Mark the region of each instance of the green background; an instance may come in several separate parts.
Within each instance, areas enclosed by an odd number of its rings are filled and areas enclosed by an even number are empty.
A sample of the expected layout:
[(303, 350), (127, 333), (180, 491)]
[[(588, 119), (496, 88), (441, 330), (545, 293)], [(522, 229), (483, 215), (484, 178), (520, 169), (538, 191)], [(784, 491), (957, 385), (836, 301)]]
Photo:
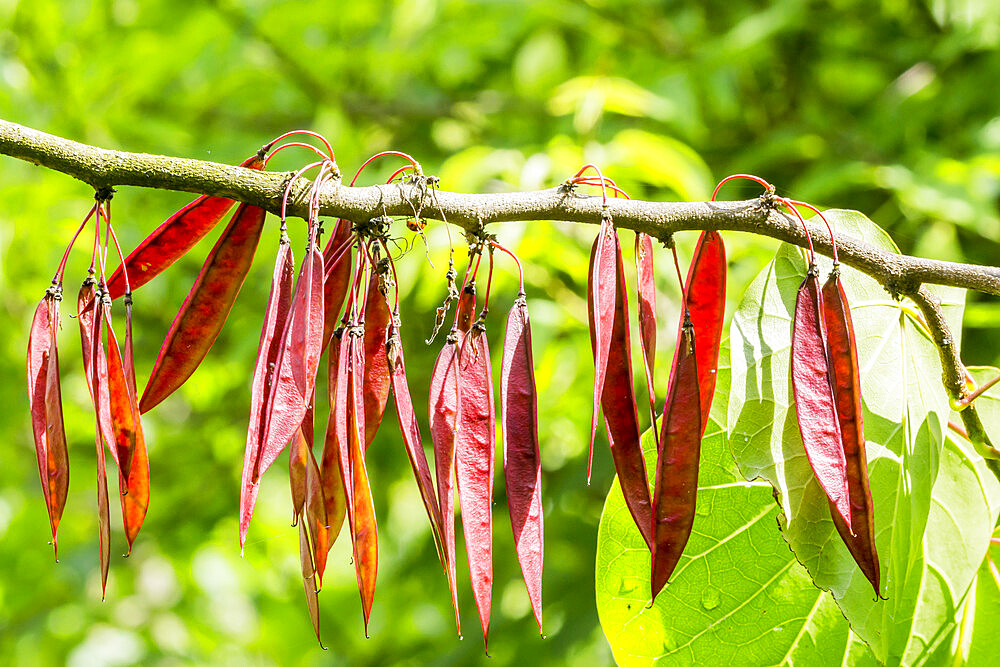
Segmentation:
[[(237, 163), (285, 129), (308, 128), (327, 134), (348, 177), (371, 152), (392, 148), (411, 152), (448, 189), (468, 192), (531, 189), (560, 183), (586, 161), (598, 163), (636, 198), (700, 200), (727, 173), (753, 171), (778, 185), (780, 193), (821, 205), (860, 209), (887, 230), (905, 253), (988, 264), (1000, 258), (1000, 122), (993, 90), (1000, 73), (1000, 11), (992, 2), (569, 2), (180, 2), (124, 0), (93, 2), (0, 1), (0, 118), (100, 146)], [(79, 338), (67, 303), (60, 340), (71, 471), (70, 495), (60, 532), (60, 564), (53, 565), (33, 454), (24, 383), (24, 354), (30, 317), (73, 230), (92, 202), (87, 185), (16, 160), (0, 157), (0, 308), (9, 331), (0, 341), (0, 423), (6, 446), (0, 469), (0, 656), (16, 664), (331, 664), (469, 664), (484, 659), (467, 577), (459, 577), (465, 640), (456, 638), (447, 590), (391, 410), (368, 456), (380, 529), (380, 568), (370, 638), (365, 640), (348, 547), (335, 546), (320, 601), (326, 653), (317, 649), (306, 614), (282, 456), (266, 478), (243, 560), (239, 554), (236, 519), (250, 380), (278, 231), (271, 218), (253, 268), (221, 337), (194, 378), (145, 419), (153, 482), (150, 511), (132, 557), (123, 561), (124, 537), (116, 525), (107, 602), (101, 602), (96, 543), (93, 419), (79, 361)], [(515, 558), (499, 470), (496, 485), (494, 610), (490, 646), (491, 664), (602, 664), (612, 657), (597, 620), (593, 584), (598, 519), (614, 469), (600, 437), (592, 484), (585, 484), (592, 365), (586, 329), (585, 274), (593, 227), (533, 223), (501, 225), (498, 234), (524, 259), (538, 382), (546, 528), (545, 637), (539, 639)], [(428, 261), (421, 241), (399, 262), (404, 340), (411, 391), (423, 425), (429, 371), (440, 344), (423, 345), (443, 292), (448, 242), (442, 224), (430, 224)], [(140, 384), (213, 239), (209, 237), (167, 274), (135, 293)], [(113, 210), (122, 241), (130, 249), (190, 195), (122, 188)], [(969, 294), (962, 349), (969, 364), (1000, 363), (998, 299)], [(769, 240), (728, 235), (730, 307), (776, 248)], [(665, 253), (657, 253), (661, 327), (657, 387), (664, 388), (677, 311), (677, 288)], [(505, 314), (517, 288), (511, 267), (499, 259), (489, 329), (496, 371)], [(73, 295), (89, 260), (82, 248), (71, 255), (66, 292)], [(271, 165), (293, 170), (309, 156), (288, 151)], [(757, 185), (732, 184), (723, 197), (756, 197)], [(386, 161), (359, 181), (372, 184), (399, 164)], [(677, 238), (685, 261), (695, 235)], [(302, 224), (289, 223), (301, 257)]]

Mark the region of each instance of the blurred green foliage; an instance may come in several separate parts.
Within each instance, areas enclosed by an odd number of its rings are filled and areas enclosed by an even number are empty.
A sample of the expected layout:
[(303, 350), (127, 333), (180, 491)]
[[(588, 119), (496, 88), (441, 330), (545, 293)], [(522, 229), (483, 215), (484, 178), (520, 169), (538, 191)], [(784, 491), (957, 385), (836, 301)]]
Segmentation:
[[(704, 199), (716, 179), (734, 171), (757, 172), (800, 200), (862, 210), (891, 233), (904, 252), (990, 264), (1000, 255), (1000, 124), (994, 86), (1000, 74), (1000, 6), (987, 0), (699, 2), (401, 0), (397, 2), (84, 0), (0, 0), (0, 116), (42, 130), (110, 148), (237, 162), (282, 131), (302, 126), (328, 135), (347, 174), (373, 152), (393, 147), (414, 154), (447, 190), (476, 191), (531, 189), (559, 183), (585, 161), (596, 162), (634, 196), (657, 199)], [(76, 324), (67, 316), (60, 340), (73, 482), (60, 534), (60, 564), (52, 565), (32, 448), (24, 384), (24, 354), (29, 317), (92, 195), (79, 181), (0, 157), (0, 275), (6, 287), (0, 305), (10, 333), (0, 339), (0, 400), (11, 408), (0, 420), (8, 447), (0, 472), (0, 654), (12, 664), (468, 664), (483, 657), (467, 578), (459, 591), (469, 637), (456, 639), (448, 593), (391, 413), (369, 455), (380, 527), (380, 570), (370, 640), (365, 640), (348, 547), (336, 545), (320, 600), (326, 653), (314, 645), (302, 595), (282, 457), (266, 478), (243, 560), (238, 555), (236, 510), (253, 360), (277, 233), (272, 223), (229, 323), (209, 357), (185, 387), (146, 418), (152, 473), (152, 503), (132, 558), (114, 559), (107, 602), (101, 603), (96, 541), (93, 424), (79, 363)], [(490, 651), (494, 664), (602, 664), (612, 659), (597, 621), (592, 582), (598, 517), (614, 472), (605, 449), (598, 449), (592, 486), (584, 484), (592, 364), (585, 325), (585, 271), (592, 227), (535, 223), (501, 225), (500, 236), (525, 262), (539, 386), (546, 523), (545, 640), (538, 637), (514, 554), (500, 479), (497, 483), (494, 606)], [(436, 347), (422, 345), (443, 292), (448, 240), (442, 224), (430, 225), (428, 262), (421, 241), (399, 265), (406, 353), (415, 405), (423, 406)], [(165, 276), (136, 293), (140, 383), (211, 242), (209, 238)], [(131, 247), (190, 195), (124, 188), (115, 198), (115, 216), (124, 245)], [(969, 363), (1000, 363), (1000, 305), (995, 298), (969, 295), (963, 351)], [(770, 240), (728, 237), (732, 303), (775, 248)], [(517, 288), (511, 267), (499, 266), (490, 329), (498, 353), (503, 316)], [(678, 289), (665, 269), (660, 275), (661, 359), (668, 359)], [(66, 292), (72, 295), (88, 263), (83, 249), (71, 256)], [(733, 184), (725, 197), (755, 197), (756, 187)], [(279, 170), (298, 166), (291, 152), (274, 161)], [(388, 176), (388, 162), (361, 181)], [(666, 387), (667, 365), (660, 363), (657, 385)], [(689, 253), (693, 239), (683, 234), (678, 245)], [(125, 549), (119, 525), (113, 548)]]

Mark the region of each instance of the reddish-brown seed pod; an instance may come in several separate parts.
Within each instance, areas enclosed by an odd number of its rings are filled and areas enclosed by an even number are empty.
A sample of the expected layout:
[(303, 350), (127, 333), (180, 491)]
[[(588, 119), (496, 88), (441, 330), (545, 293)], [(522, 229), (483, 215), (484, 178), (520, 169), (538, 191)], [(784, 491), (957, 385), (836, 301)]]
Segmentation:
[(647, 545), (652, 548), (652, 523), (651, 502), (644, 460), (641, 448), (636, 403), (632, 375), (631, 352), (628, 323), (627, 288), (625, 281), (621, 249), (617, 234), (613, 233), (608, 242), (614, 261), (612, 312), (610, 318), (604, 318), (600, 329), (610, 331), (607, 365), (601, 403), (613, 459), (626, 503)]
[[(345, 493), (347, 515), (353, 541), (354, 501), (349, 440), (348, 404), (351, 387), (347, 380), (350, 366), (352, 337), (349, 332), (356, 325), (352, 322), (345, 327), (335, 330), (332, 336), (333, 344), (337, 345), (336, 366), (335, 400), (331, 408), (335, 431), (335, 440), (338, 447), (339, 464), (342, 475), (342, 483)], [(331, 363), (335, 359), (331, 352)], [(335, 371), (331, 368), (331, 374)]]
[(150, 378), (140, 402), (140, 410), (144, 413), (156, 406), (185, 382), (200, 364), (219, 335), (249, 270), (262, 232), (266, 213), (262, 208), (242, 204), (210, 253), (172, 324), (161, 347)]
[(322, 254), (316, 246), (311, 245), (301, 268), (282, 337), (283, 341), (277, 357), (267, 409), (269, 413), (264, 425), (265, 429), (251, 481), (257, 481), (284, 449), (301, 426), (312, 398), (322, 345), (323, 315), (323, 271)]
[(306, 477), (308, 444), (301, 428), (295, 434), (289, 446), (289, 480), (293, 512), (292, 525), (297, 525), (304, 509), (306, 498)]
[(684, 288), (684, 301), (689, 312), (697, 344), (697, 365), (699, 373), (700, 399), (702, 418), (702, 435), (707, 426), (716, 384), (718, 359), (724, 325), (726, 297), (726, 260), (724, 244), (717, 231), (704, 231), (700, 236), (696, 246)]
[(321, 642), (318, 600), (317, 572), (311, 556), (312, 550), (307, 532), (305, 521), (300, 521), (299, 526), (299, 538), (300, 560), (305, 595), (307, 602), (307, 607), (314, 632), (321, 648), (325, 649)]
[(123, 486), (120, 479), (120, 498), (123, 516), (123, 525), (130, 554), (135, 540), (144, 521), (148, 509), (149, 499), (149, 467), (148, 456), (144, 438), (140, 432), (133, 454), (129, 478)]
[(541, 465), (538, 440), (537, 397), (532, 358), (530, 322), (524, 292), (520, 291), (509, 314), (506, 326), (501, 375), (501, 393), (505, 488), (517, 556), (539, 630), (542, 631), (542, 572), (544, 556), (544, 521), (541, 499)]
[(102, 340), (104, 308), (100, 306), (101, 298), (91, 277), (84, 282), (78, 297), (78, 321), (81, 333), (81, 348), (88, 388), (96, 414), (100, 435), (108, 446), (116, 465), (118, 465), (108, 386), (108, 363)]
[[(129, 477), (121, 491), (121, 500), (123, 516), (123, 523), (130, 554), (132, 546), (143, 523), (148, 509), (149, 499), (149, 462), (144, 436), (140, 429), (136, 438)], [(125, 302), (126, 316), (123, 356), (123, 362), (125, 374), (131, 396), (134, 400), (137, 395), (135, 378), (131, 311), (132, 305), (131, 298), (127, 298)], [(142, 427), (137, 405), (136, 404), (135, 421)]]
[(635, 239), (635, 254), (637, 278), (639, 334), (646, 378), (652, 428), (656, 434), (655, 390), (653, 380), (653, 370), (655, 363), (657, 321), (655, 299), (656, 293), (654, 272), (652, 239), (647, 234), (637, 233)]
[[(129, 287), (134, 290), (144, 285), (186, 253), (222, 219), (235, 202), (231, 199), (202, 195), (175, 213), (158, 227), (126, 258), (124, 266), (127, 270)], [(120, 265), (107, 282), (110, 298), (116, 299), (124, 295), (126, 291), (124, 268)], [(242, 162), (240, 166), (258, 170), (263, 168), (264, 162), (257, 154)]]
[(352, 274), (351, 246), (353, 238), (350, 221), (340, 219), (324, 250), (324, 265), (326, 272), (324, 283), (324, 306), (325, 314), (323, 339), (325, 348), (330, 342), (330, 338), (345, 303), (351, 282)]
[(458, 398), (457, 369), (457, 349), (463, 335), (459, 330), (453, 330), (449, 335), (445, 344), (438, 356), (431, 375), (429, 397), (429, 413), (430, 429), (433, 443), (436, 473), (437, 495), (440, 506), (444, 558), (447, 566), (446, 571), (456, 617), (457, 631), (461, 634), (460, 618), (457, 598), (453, 478), (455, 462), (455, 432), (457, 424)]
[(591, 432), (587, 477), (589, 484), (592, 468), (593, 448), (600, 408), (602, 404), (607, 371), (608, 359), (612, 342), (617, 298), (616, 294), (617, 280), (615, 249), (617, 245), (617, 234), (610, 222), (604, 220), (591, 252), (588, 286), (588, 310), (590, 318), (590, 331), (595, 363), (595, 377)]
[(880, 595), (880, 566), (875, 544), (874, 511), (868, 476), (857, 349), (849, 304), (839, 277), (839, 271), (835, 268), (822, 290), (827, 339), (827, 347), (834, 384), (835, 399), (844, 452), (851, 514), (851, 528), (847, 526), (831, 502), (831, 514), (838, 532), (858, 565), (875, 590), (876, 595)]
[(434, 543), (443, 568), (447, 569), (441, 542), (441, 518), (439, 506), (422, 442), (420, 430), (413, 407), (406, 377), (405, 363), (401, 341), (398, 311), (393, 318), (393, 324), (389, 334), (388, 355), (390, 363), (392, 390), (399, 425), (407, 455), (431, 526)]
[(695, 329), (686, 314), (675, 351), (663, 413), (653, 499), (653, 546), (651, 564), (651, 591), (653, 600), (667, 582), (678, 562), (690, 535), (694, 519), (703, 422), (700, 401)]
[(455, 441), (456, 477), (473, 592), (484, 636), (484, 643), (488, 643), (493, 579), (492, 556), (492, 512), (495, 436), (495, 413), (489, 351), (484, 327), (481, 321), (476, 323), (464, 338), (458, 356), (458, 405)]
[(114, 441), (110, 443), (117, 452), (116, 458), (123, 482), (129, 478), (137, 439), (142, 437), (141, 424), (138, 420), (138, 410), (126, 376), (121, 353), (112, 325), (109, 307), (105, 307), (103, 317), (107, 339), (108, 389)]
[(377, 574), (378, 558), (376, 515), (364, 458), (364, 409), (361, 383), (364, 373), (364, 352), (361, 337), (364, 333), (356, 329), (350, 333), (350, 357), (347, 376), (348, 391), (347, 410), (348, 433), (347, 442), (349, 447), (353, 510), (349, 515), (352, 519), (353, 554), (364, 618), (366, 638), (374, 594)]
[(336, 422), (336, 408), (340, 344), (341, 336), (331, 335), (332, 343), (329, 347), (328, 388), (330, 411), (319, 468), (319, 473), (327, 518), (328, 534), (328, 549), (332, 547), (340, 533), (346, 516), (347, 504), (344, 483), (344, 474), (341, 468), (341, 449)]
[(325, 571), (330, 544), (330, 530), (326, 510), (326, 506), (322, 482), (318, 465), (313, 453), (311, 444), (307, 441), (306, 498), (304, 516), (310, 539), (318, 582), (317, 589), (321, 588), (323, 575)]
[(468, 332), (471, 328), (475, 314), (476, 292), (476, 287), (474, 277), (463, 289), (459, 298), (456, 315), (456, 327), (458, 331), (463, 333)]
[(59, 327), (59, 302), (61, 298), (61, 289), (53, 284), (36, 309), (30, 330), (27, 357), (28, 398), (41, 485), (49, 516), (54, 556), (58, 559), (57, 532), (65, 504), (68, 487), (69, 465), (62, 409), (57, 342), (56, 333)]
[(387, 337), (392, 318), (386, 298), (385, 277), (389, 269), (387, 264), (381, 267), (375, 267), (370, 278), (364, 311), (364, 336), (363, 340), (365, 363), (364, 368), (363, 389), (365, 421), (365, 432), (364, 447), (366, 451), (374, 438), (381, 423), (388, 398), (391, 382), (387, 351)]
[(835, 512), (842, 517), (848, 529), (852, 530), (845, 456), (832, 387), (827, 355), (824, 317), (817, 268), (812, 263), (797, 295), (793, 324), (791, 352), (791, 373), (797, 421), (808, 460), (821, 487), (826, 494)]
[(83, 282), (78, 298), (78, 321), (81, 333), (81, 345), (88, 388), (94, 405), (96, 424), (96, 461), (97, 465), (99, 553), (102, 578), (102, 601), (105, 594), (110, 561), (110, 514), (108, 498), (106, 466), (103, 441), (113, 442), (107, 384), (107, 364), (101, 341), (103, 307), (98, 307), (98, 297), (92, 277)]
[(243, 548), (259, 487), (254, 477), (254, 471), (269, 414), (268, 405), (278, 354), (282, 342), (281, 331), (289, 311), (292, 297), (293, 263), (292, 250), (287, 236), (282, 235), (274, 269), (269, 297), (267, 302), (252, 383), (251, 406), (241, 485), (240, 528), (240, 543)]

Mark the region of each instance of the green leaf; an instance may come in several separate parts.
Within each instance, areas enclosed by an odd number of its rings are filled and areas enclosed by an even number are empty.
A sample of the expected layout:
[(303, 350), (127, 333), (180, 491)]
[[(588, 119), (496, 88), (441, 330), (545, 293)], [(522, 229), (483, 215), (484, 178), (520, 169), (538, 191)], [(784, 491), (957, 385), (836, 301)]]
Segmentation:
[[(691, 538), (671, 581), (650, 607), (650, 555), (625, 505), (617, 479), (608, 495), (599, 529), (596, 574), (597, 604), (601, 623), (619, 665), (647, 665), (667, 655), (673, 664), (825, 664), (858, 663), (866, 654), (874, 662), (863, 643), (851, 640), (848, 625), (828, 594), (812, 586), (806, 571), (798, 565), (776, 530), (777, 509), (767, 484), (742, 480), (730, 454), (725, 424), (730, 374), (728, 367), (720, 365), (712, 414), (702, 445), (697, 509)], [(655, 463), (655, 441), (648, 431), (642, 440), (649, 471)]]
[[(835, 531), (824, 496), (805, 457), (796, 420), (789, 370), (791, 318), (798, 287), (806, 272), (802, 250), (784, 245), (747, 291), (731, 325), (733, 377), (729, 406), (730, 440), (741, 471), (747, 479), (764, 478), (774, 487), (783, 510), (779, 518), (783, 535), (818, 587), (831, 591), (852, 627), (882, 661), (899, 661), (932, 649), (965, 593), (977, 567), (961, 558), (936, 563), (933, 545), (925, 546), (925, 535), (941, 521), (932, 511), (932, 492), (939, 469), (948, 401), (941, 384), (937, 351), (910, 304), (891, 301), (875, 281), (847, 267), (842, 278), (851, 304), (858, 344), (871, 486), (875, 509), (876, 546), (881, 560), (884, 601), (874, 601), (872, 590)], [(858, 212), (829, 211), (824, 214), (837, 230), (890, 250), (897, 250), (883, 231)], [(955, 335), (959, 334), (962, 292), (938, 291)], [(972, 511), (977, 505), (959, 494), (934, 499), (945, 512)], [(955, 536), (964, 546), (974, 545), (979, 532), (963, 522)], [(820, 261), (824, 275), (830, 262)]]
[(995, 664), (997, 655), (1000, 655), (1000, 632), (996, 632), (1000, 624), (1000, 571), (997, 566), (1000, 561), (1000, 544), (992, 544), (980, 567), (969, 593), (962, 623), (958, 649), (959, 658), (953, 664), (964, 664), (970, 667), (988, 666)]

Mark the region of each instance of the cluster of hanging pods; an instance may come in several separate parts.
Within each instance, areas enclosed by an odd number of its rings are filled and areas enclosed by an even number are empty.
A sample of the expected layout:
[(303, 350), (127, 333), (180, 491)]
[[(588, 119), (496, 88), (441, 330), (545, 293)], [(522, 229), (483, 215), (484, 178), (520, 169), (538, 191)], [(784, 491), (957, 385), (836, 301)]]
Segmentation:
[[(621, 246), (611, 220), (606, 212), (591, 254), (588, 295), (591, 337), (595, 361), (595, 384), (591, 437), (591, 458), (599, 411), (603, 411), (606, 431), (625, 502), (651, 554), (651, 598), (655, 600), (677, 566), (692, 529), (695, 514), (700, 448), (712, 403), (725, 311), (726, 258), (721, 236), (713, 230), (701, 233), (686, 279), (682, 278), (676, 250), (673, 255), (682, 294), (682, 313), (665, 401), (658, 430), (653, 378), (656, 320), (651, 238), (637, 232), (635, 246), (639, 314), (638, 325), (657, 453), (652, 495), (643, 459), (631, 367), (628, 312)], [(817, 481), (828, 499), (834, 525), (861, 570), (879, 596), (880, 573), (874, 538), (874, 512), (868, 479), (857, 352), (849, 305), (841, 281), (834, 234), (829, 226), (835, 268), (822, 288), (808, 227), (798, 208), (808, 208), (826, 223), (823, 213), (810, 204), (774, 196), (774, 187), (756, 176), (738, 174), (722, 180), (713, 194), (713, 201), (723, 184), (735, 178), (747, 178), (765, 186), (762, 206), (788, 209), (802, 225), (809, 243), (809, 263), (806, 277), (799, 290), (794, 311), (790, 370), (798, 425), (807, 457)], [(589, 164), (567, 183), (598, 185), (621, 196), (628, 196)], [(597, 172), (597, 179), (582, 176), (591, 167)]]
[[(492, 557), (495, 406), (487, 327), (495, 250), (507, 255), (517, 264), (521, 286), (506, 321), (500, 381), (505, 488), (516, 551), (539, 630), (542, 626), (541, 591), (544, 542), (536, 395), (529, 320), (520, 261), (487, 233), (470, 238), (468, 266), (460, 288), (453, 260), (449, 262), (447, 299), (438, 310), (430, 345), (455, 301), (455, 316), (431, 375), (428, 414), (433, 447), (433, 470), (428, 463), (406, 377), (389, 216), (358, 223), (338, 219), (322, 250), (319, 194), (324, 184), (338, 176), (330, 143), (315, 133), (297, 130), (278, 137), (240, 165), (260, 171), (276, 153), (291, 146), (309, 149), (320, 157), (290, 177), (283, 200), (279, 242), (251, 386), (251, 403), (240, 495), (240, 545), (244, 546), (263, 474), (287, 447), (294, 524), (299, 527), (301, 567), (310, 618), (319, 639), (318, 597), (329, 551), (347, 521), (366, 631), (373, 603), (378, 562), (377, 521), (365, 459), (392, 393), (402, 439), (426, 511), (461, 633), (458, 613), (455, 500), (458, 495), (472, 587), (485, 642), (488, 638), (493, 578)], [(53, 547), (68, 488), (68, 455), (62, 415), (57, 338), (64, 272), (70, 249), (92, 219), (95, 227), (91, 265), (77, 300), (83, 360), (96, 420), (100, 562), (105, 586), (110, 562), (110, 520), (104, 452), (106, 445), (117, 467), (124, 527), (130, 552), (149, 505), (149, 466), (140, 418), (189, 379), (216, 340), (248, 272), (264, 228), (265, 210), (241, 203), (204, 264), (168, 332), (141, 398), (136, 389), (131, 320), (132, 292), (168, 268), (219, 223), (235, 203), (222, 197), (200, 196), (162, 224), (125, 258), (110, 221), (111, 190), (103, 189), (74, 236), (32, 320), (27, 357), (28, 392), (39, 472), (50, 521)], [(726, 268), (724, 245), (717, 231), (702, 232), (685, 281), (674, 251), (674, 262), (683, 295), (682, 316), (659, 428), (653, 379), (657, 330), (652, 238), (637, 233), (635, 243), (639, 331), (650, 410), (658, 450), (652, 494), (643, 460), (630, 352), (628, 302), (621, 242), (606, 208), (591, 254), (588, 285), (589, 319), (595, 369), (590, 459), (600, 411), (626, 503), (652, 555), (652, 598), (667, 584), (690, 535), (695, 509), (700, 446), (709, 416), (724, 323)], [(879, 578), (866, 466), (856, 348), (847, 301), (839, 279), (834, 248), (835, 270), (821, 289), (813, 260), (796, 302), (791, 370), (802, 439), (815, 474), (827, 496), (837, 529), (877, 593)], [(307, 245), (297, 278), (284, 216), (293, 183), (312, 168), (318, 171), (308, 192)], [(313, 454), (316, 379), (324, 352), (327, 360), (329, 413), (320, 458)], [(350, 185), (373, 159), (390, 155), (407, 160), (387, 181), (403, 178), (432, 197), (435, 183), (409, 155), (390, 150), (366, 160)], [(586, 165), (565, 186), (588, 185), (628, 196), (594, 166)], [(123, 350), (112, 327), (111, 305), (119, 297), (125, 306)], [(761, 201), (797, 212), (802, 203), (774, 197), (771, 185), (750, 176), (768, 189)], [(477, 278), (484, 258), (487, 276), (482, 305), (477, 314)], [(122, 265), (108, 277), (105, 264), (112, 243)], [(297, 133), (319, 139), (326, 151), (301, 141), (280, 142)], [(406, 227), (421, 234), (424, 224), (417, 211)]]

